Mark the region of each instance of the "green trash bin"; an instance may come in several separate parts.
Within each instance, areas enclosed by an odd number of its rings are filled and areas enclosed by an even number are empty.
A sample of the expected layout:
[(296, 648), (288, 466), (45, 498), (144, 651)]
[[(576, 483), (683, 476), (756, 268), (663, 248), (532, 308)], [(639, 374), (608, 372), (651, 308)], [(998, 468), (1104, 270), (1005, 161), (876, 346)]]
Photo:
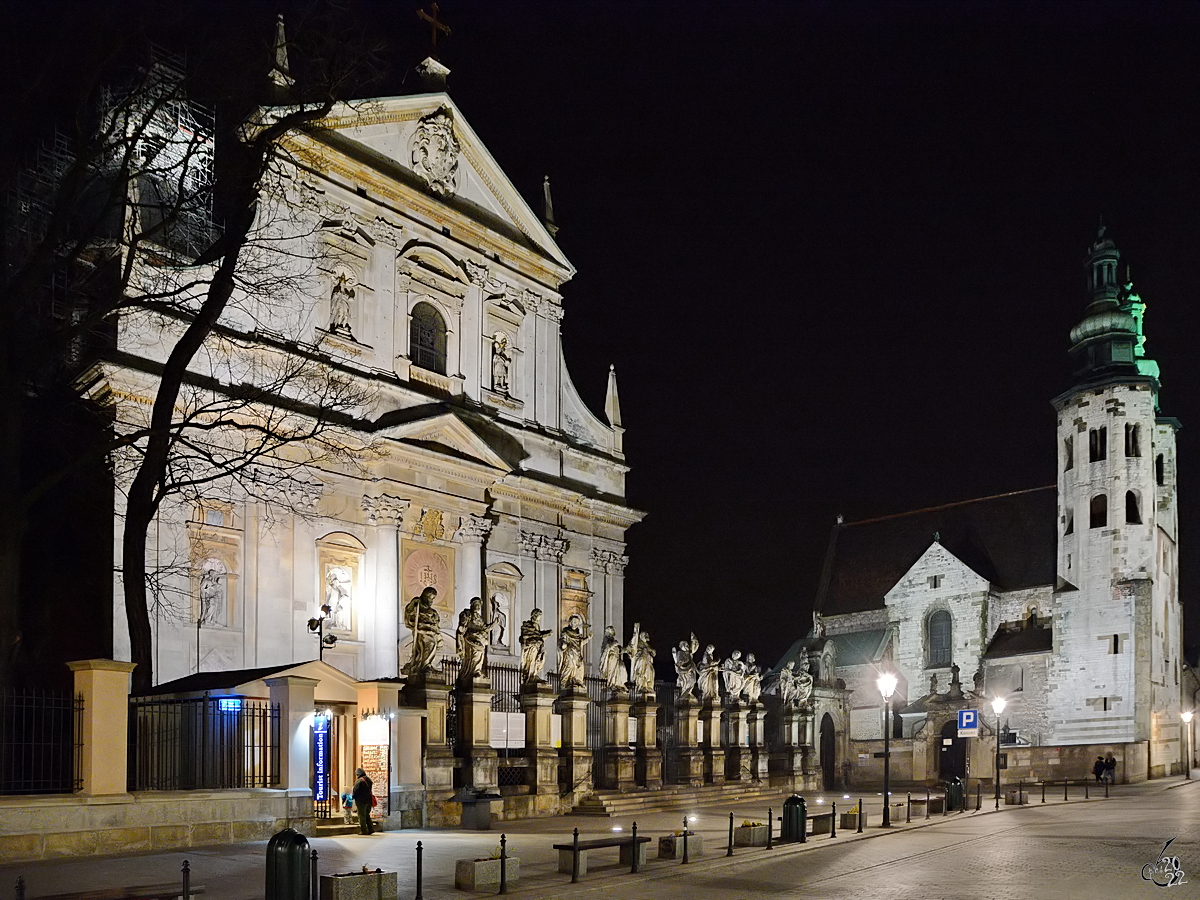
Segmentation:
[(794, 794), (783, 802), (780, 842), (794, 842), (803, 840), (806, 828), (806, 811), (804, 799), (798, 795)]
[(289, 828), (276, 833), (269, 841), (267, 849), (266, 900), (310, 900), (311, 894), (310, 852), (307, 837)]
[(957, 777), (945, 783), (946, 811), (957, 811), (963, 809), (964, 797), (964, 785), (960, 778)]

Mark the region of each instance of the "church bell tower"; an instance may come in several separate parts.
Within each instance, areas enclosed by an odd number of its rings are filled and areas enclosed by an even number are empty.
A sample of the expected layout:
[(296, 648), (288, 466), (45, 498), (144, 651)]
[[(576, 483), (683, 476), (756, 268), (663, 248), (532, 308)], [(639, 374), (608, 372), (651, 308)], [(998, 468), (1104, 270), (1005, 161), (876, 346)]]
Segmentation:
[(1086, 262), (1089, 301), (1082, 319), (1070, 332), (1074, 385), (1053, 401), (1057, 414), (1058, 477), (1058, 572), (1050, 685), (1054, 741), (1075, 744), (1097, 741), (1150, 742), (1150, 766), (1169, 765), (1167, 755), (1172, 745), (1178, 761), (1178, 681), (1181, 659), (1181, 616), (1177, 589), (1175, 446), (1176, 420), (1159, 414), (1159, 368), (1145, 356), (1143, 322), (1146, 307), (1128, 279), (1118, 282), (1120, 253), (1101, 225)]

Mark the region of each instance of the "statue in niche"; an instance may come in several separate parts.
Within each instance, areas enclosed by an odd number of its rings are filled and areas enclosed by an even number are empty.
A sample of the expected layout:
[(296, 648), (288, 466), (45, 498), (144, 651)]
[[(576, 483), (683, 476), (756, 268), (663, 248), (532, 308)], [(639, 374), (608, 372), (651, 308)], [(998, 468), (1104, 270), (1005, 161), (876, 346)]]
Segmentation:
[(984, 674), (982, 666), (975, 671), (973, 678), (973, 688), (974, 694), (978, 697), (982, 697), (984, 691), (983, 687), (984, 679)]
[(720, 701), (720, 680), (721, 664), (716, 655), (715, 646), (709, 643), (702, 655), (698, 665), (698, 688), (701, 701), (708, 703), (715, 703)]
[(930, 679), (929, 693), (932, 697), (938, 694), (938, 680), (936, 674), (931, 674)]
[(482, 600), (478, 596), (471, 600), (468, 608), (463, 610), (460, 614), (456, 631), (456, 650), (461, 663), (459, 678), (460, 683), (469, 684), (474, 679), (486, 677), (487, 667), (488, 636), (495, 622), (485, 620), (482, 611)]
[(600, 656), (600, 674), (610, 691), (619, 694), (627, 693), (628, 673), (623, 659), (625, 652), (612, 624), (605, 628), (604, 636), (602, 640)]
[(743, 686), (743, 693), (748, 704), (752, 706), (758, 703), (761, 693), (762, 672), (756, 661), (755, 655), (751, 652), (746, 659), (746, 671)]
[(648, 632), (642, 631), (639, 624), (635, 624), (633, 634), (627, 651), (631, 661), (631, 677), (635, 690), (641, 698), (654, 697), (654, 661), (655, 652), (650, 648)]
[(677, 676), (677, 684), (681, 699), (692, 695), (698, 681), (698, 671), (694, 656), (699, 647), (696, 637), (693, 632), (688, 641), (680, 641), (677, 647), (671, 649)]
[(795, 664), (794, 660), (788, 662), (778, 674), (778, 687), (782, 708), (791, 709), (798, 705), (798, 686), (797, 675), (794, 670)]
[(351, 597), (352, 577), (349, 569), (343, 566), (328, 566), (326, 580), (327, 589), (325, 603), (330, 609), (328, 616), (330, 627), (336, 630), (349, 631), (351, 627)]
[(432, 669), (436, 657), (441, 648), (442, 636), (440, 628), (440, 616), (433, 604), (437, 594), (436, 588), (428, 587), (406, 604), (404, 622), (413, 634), (411, 660), (403, 667), (402, 673), (411, 679), (422, 677)]
[(956, 664), (952, 664), (951, 669), (951, 680), (949, 693), (952, 698), (961, 698), (963, 695), (960, 674), (960, 667)]
[(741, 651), (736, 649), (731, 652), (731, 656), (723, 663), (722, 668), (726, 697), (729, 703), (737, 703), (742, 693), (746, 674), (746, 664), (741, 658)]
[(520, 662), (521, 680), (523, 684), (540, 682), (545, 660), (545, 638), (551, 634), (551, 630), (541, 630), (542, 609), (534, 608), (529, 617), (521, 626), (519, 641), (521, 649)]
[(580, 613), (571, 613), (567, 624), (561, 629), (559, 639), (559, 665), (560, 685), (563, 690), (579, 687), (583, 687), (585, 674), (584, 647), (591, 639), (592, 631)]
[(198, 624), (224, 624), (226, 597), (225, 582), (226, 568), (220, 560), (210, 557), (202, 563), (200, 574)]
[(508, 349), (508, 336), (502, 332), (496, 332), (493, 339), (492, 356), (492, 389), (498, 393), (509, 394), (509, 373), (511, 362), (511, 355)]
[(814, 679), (809, 670), (810, 666), (806, 655), (801, 658), (800, 668), (795, 678), (795, 683), (796, 703), (799, 705), (805, 704), (809, 699), (812, 693), (814, 683)]
[(345, 273), (339, 273), (333, 287), (330, 299), (331, 312), (330, 331), (337, 334), (352, 337), (351, 324), (351, 304), (354, 297), (354, 289), (348, 285), (349, 279)]
[(497, 592), (490, 598), (490, 613), (493, 624), (491, 632), (491, 640), (492, 646), (500, 648), (507, 647), (507, 615), (505, 608), (507, 601), (507, 595), (502, 592)]

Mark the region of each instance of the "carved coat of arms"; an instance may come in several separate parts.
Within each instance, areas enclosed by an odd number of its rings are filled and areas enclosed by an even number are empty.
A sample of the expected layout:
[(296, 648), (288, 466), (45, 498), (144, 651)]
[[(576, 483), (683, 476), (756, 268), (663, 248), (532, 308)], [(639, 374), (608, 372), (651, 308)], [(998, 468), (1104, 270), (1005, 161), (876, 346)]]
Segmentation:
[(421, 119), (410, 142), (412, 165), (413, 169), (430, 190), (439, 195), (452, 195), (456, 192), (460, 144), (454, 135), (451, 117), (447, 109), (440, 109)]

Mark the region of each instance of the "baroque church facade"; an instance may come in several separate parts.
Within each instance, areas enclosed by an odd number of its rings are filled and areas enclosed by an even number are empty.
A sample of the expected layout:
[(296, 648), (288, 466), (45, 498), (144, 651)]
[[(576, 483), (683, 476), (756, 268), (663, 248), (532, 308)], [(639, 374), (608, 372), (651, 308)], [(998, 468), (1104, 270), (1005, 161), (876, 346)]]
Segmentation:
[[(1178, 586), (1176, 452), (1178, 421), (1159, 411), (1159, 365), (1145, 355), (1143, 321), (1146, 306), (1130, 284), (1118, 282), (1119, 252), (1102, 228), (1087, 257), (1089, 304), (1070, 336), (1073, 385), (1054, 399), (1058, 472), (1056, 485), (834, 526), (818, 591), (814, 631), (789, 653), (828, 658), (827, 684), (846, 688), (824, 714), (830, 739), (821, 746), (826, 780), (881, 781), (885, 705), (875, 681), (882, 671), (894, 672), (900, 684), (892, 701), (892, 777), (921, 784), (961, 777), (993, 777), (996, 727), (1007, 764), (1001, 779), (1087, 777), (1096, 756), (1115, 755), (1121, 780), (1138, 780), (1182, 771), (1185, 733), (1181, 720), (1182, 616)], [(958, 710), (976, 709), (982, 724), (978, 740), (958, 737)], [(998, 722), (992, 700), (1006, 701)]]

